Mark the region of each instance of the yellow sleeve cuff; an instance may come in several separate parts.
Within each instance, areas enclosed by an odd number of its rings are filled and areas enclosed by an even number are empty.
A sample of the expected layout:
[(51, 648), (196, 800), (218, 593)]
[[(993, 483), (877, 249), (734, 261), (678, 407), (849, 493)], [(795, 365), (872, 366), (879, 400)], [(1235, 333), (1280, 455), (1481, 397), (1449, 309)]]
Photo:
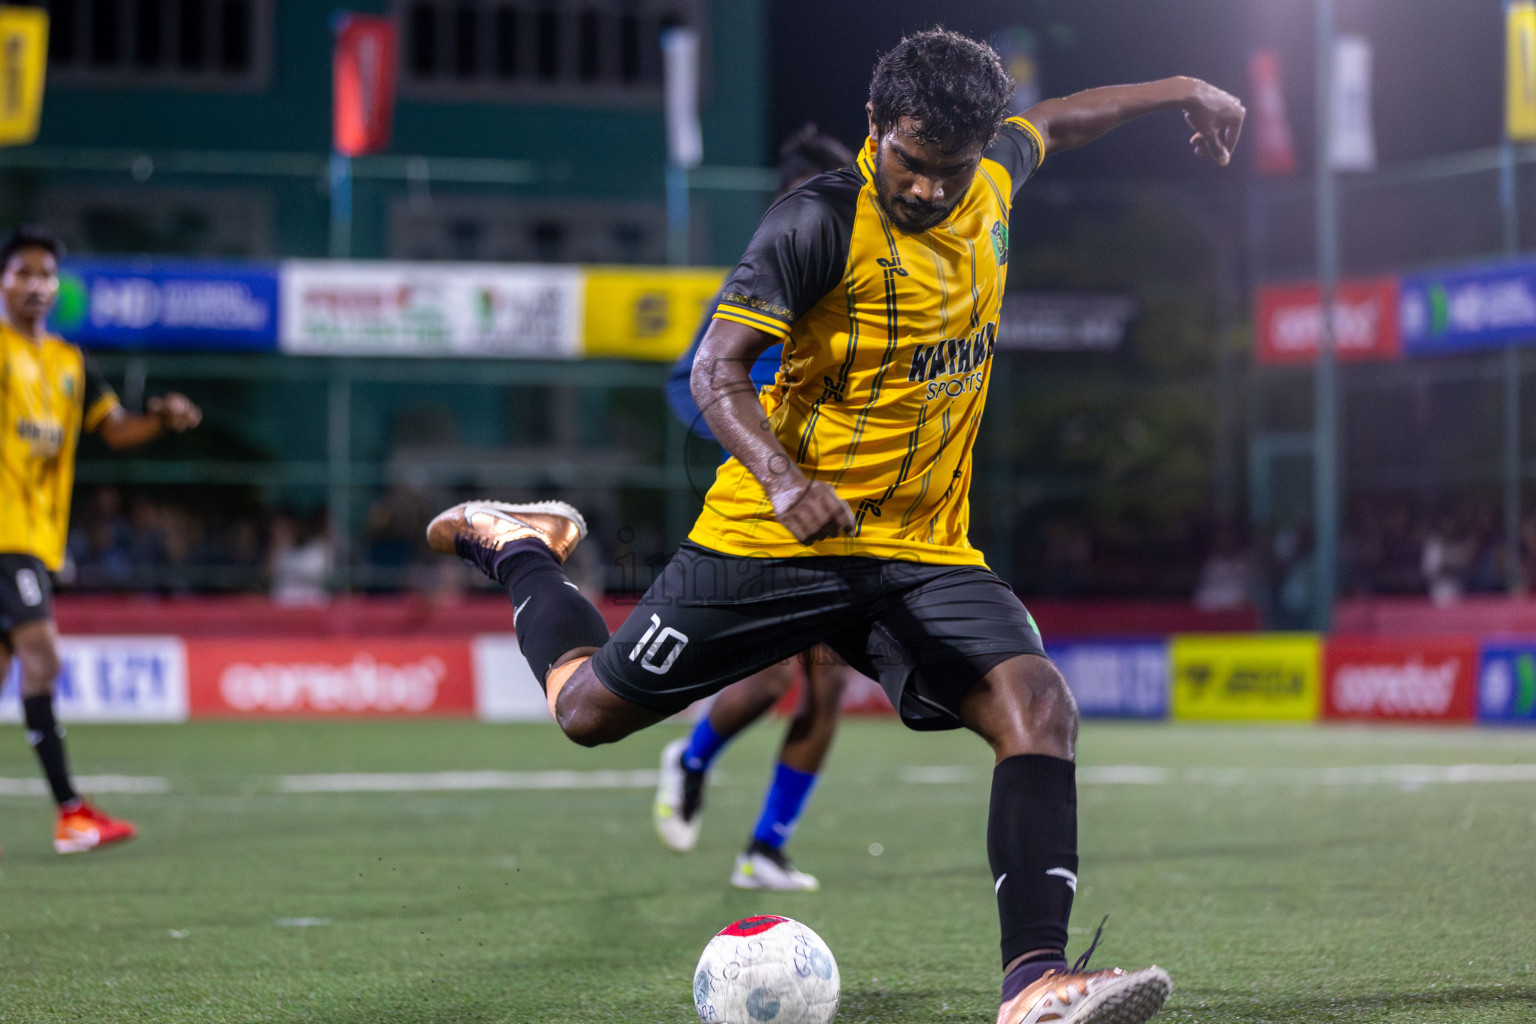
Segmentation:
[(1021, 116), (1007, 119), (1006, 123), (1019, 128), (1031, 137), (1035, 144), (1035, 151), (1037, 155), (1036, 170), (1044, 161), (1045, 147), (1042, 135), (1036, 127), (1029, 121)]
[(84, 412), (83, 425), (86, 430), (94, 432), (101, 423), (120, 403), (117, 395), (109, 393), (98, 398), (92, 406)]
[(712, 317), (739, 323), (768, 333), (778, 338), (786, 338), (789, 333), (789, 327), (781, 322), (767, 316), (737, 307), (727, 307), (719, 306)]

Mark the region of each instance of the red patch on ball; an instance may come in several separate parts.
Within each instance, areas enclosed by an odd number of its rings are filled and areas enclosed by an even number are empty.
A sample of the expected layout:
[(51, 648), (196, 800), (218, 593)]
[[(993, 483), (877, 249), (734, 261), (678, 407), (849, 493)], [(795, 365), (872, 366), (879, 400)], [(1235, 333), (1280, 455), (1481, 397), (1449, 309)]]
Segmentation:
[(774, 916), (755, 916), (740, 920), (728, 926), (717, 934), (735, 936), (750, 936), (760, 934), (788, 920), (782, 917)]

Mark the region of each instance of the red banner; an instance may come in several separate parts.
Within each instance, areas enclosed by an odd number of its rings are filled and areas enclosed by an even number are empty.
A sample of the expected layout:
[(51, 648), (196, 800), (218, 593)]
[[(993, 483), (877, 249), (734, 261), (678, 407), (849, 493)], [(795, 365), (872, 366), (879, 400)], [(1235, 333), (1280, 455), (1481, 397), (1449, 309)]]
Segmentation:
[[(1399, 284), (1395, 277), (1340, 281), (1336, 290), (1333, 321), (1335, 354), (1338, 361), (1388, 361), (1400, 358), (1401, 344), (1398, 316)], [(1261, 364), (1306, 364), (1314, 361), (1319, 348), (1323, 324), (1319, 286), (1311, 284), (1260, 287), (1258, 292), (1255, 317), (1257, 355)]]
[(351, 157), (382, 151), (390, 142), (397, 66), (397, 33), (393, 22), (388, 19), (347, 13), (342, 15), (337, 26), (333, 65), (333, 144), (336, 152)]
[(1249, 131), (1254, 141), (1254, 170), (1257, 174), (1271, 176), (1290, 175), (1296, 172), (1297, 164), (1292, 135), (1284, 103), (1279, 56), (1274, 49), (1262, 49), (1253, 53), (1250, 60), (1250, 78), (1253, 91), (1253, 116)]
[(361, 716), (472, 715), (476, 712), (473, 669), (469, 642), (374, 639), (336, 640), (275, 640), (254, 638), (234, 640), (194, 639), (187, 641), (187, 668), (192, 716)]
[(1474, 637), (1434, 637), (1419, 639), (1348, 638), (1333, 638), (1326, 643), (1323, 715), (1328, 719), (1469, 722), (1475, 717), (1478, 646)]

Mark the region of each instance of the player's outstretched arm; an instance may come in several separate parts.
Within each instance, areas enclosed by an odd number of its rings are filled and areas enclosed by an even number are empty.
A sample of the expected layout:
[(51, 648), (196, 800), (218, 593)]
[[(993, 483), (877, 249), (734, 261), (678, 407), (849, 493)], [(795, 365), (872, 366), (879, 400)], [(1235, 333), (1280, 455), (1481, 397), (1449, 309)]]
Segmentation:
[(152, 397), (146, 401), (146, 414), (142, 416), (130, 413), (120, 406), (115, 406), (97, 427), (97, 431), (108, 446), (116, 450), (136, 447), (157, 438), (167, 431), (180, 433), (195, 427), (200, 423), (202, 413), (199, 408), (183, 395), (173, 392), (162, 396)]
[(747, 468), (763, 487), (773, 505), (776, 519), (804, 544), (851, 533), (855, 522), (849, 507), (826, 482), (809, 480), (787, 453), (771, 430), (750, 377), (750, 368), (763, 351), (777, 340), (767, 333), (732, 321), (713, 319), (700, 344), (690, 379), (691, 392), (716, 439)]
[(1043, 101), (1030, 108), (1024, 116), (1040, 131), (1048, 153), (1084, 145), (1132, 119), (1158, 110), (1180, 109), (1193, 132), (1190, 142), (1194, 152), (1224, 166), (1228, 163), (1239, 138), (1246, 110), (1236, 97), (1199, 79), (1180, 76), (1147, 83), (1102, 87)]

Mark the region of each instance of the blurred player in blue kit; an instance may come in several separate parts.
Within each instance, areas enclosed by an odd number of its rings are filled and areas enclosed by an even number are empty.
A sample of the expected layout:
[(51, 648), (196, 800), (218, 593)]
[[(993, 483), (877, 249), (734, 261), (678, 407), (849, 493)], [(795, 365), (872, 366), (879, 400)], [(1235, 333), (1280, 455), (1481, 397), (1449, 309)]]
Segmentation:
[[(737, 734), (759, 719), (793, 688), (798, 664), (805, 678), (805, 693), (787, 731), (758, 822), (746, 849), (736, 857), (730, 881), (737, 888), (812, 892), (820, 886), (816, 877), (797, 869), (784, 851), (806, 806), (833, 739), (846, 678), (853, 671), (825, 646), (817, 646), (732, 684), (717, 695), (688, 737), (668, 744), (663, 751), (652, 822), (665, 845), (678, 852), (690, 852), (698, 840), (707, 774), (716, 757)], [(781, 145), (778, 161), (779, 197), (816, 175), (850, 165), (855, 157), (843, 144), (808, 123)], [(689, 385), (698, 346), (711, 320), (707, 315), (689, 349), (676, 361), (665, 390), (671, 411), (698, 437), (715, 442)], [(772, 387), (781, 366), (783, 345), (772, 345), (756, 359), (749, 374), (758, 391)], [(712, 315), (719, 297), (707, 307)]]

